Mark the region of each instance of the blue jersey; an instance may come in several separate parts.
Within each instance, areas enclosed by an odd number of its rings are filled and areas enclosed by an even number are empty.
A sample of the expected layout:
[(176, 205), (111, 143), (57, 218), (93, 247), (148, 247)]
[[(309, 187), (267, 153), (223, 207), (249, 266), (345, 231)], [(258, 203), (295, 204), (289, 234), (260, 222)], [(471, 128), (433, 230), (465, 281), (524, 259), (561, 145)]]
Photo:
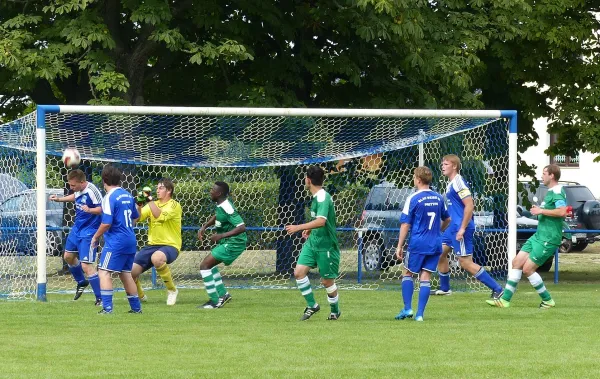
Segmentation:
[[(465, 206), (462, 200), (472, 196), (469, 187), (461, 175), (457, 174), (452, 181), (447, 185), (446, 196), (448, 208), (451, 219), (450, 227), (452, 230), (460, 228), (463, 219)], [(475, 229), (473, 215), (466, 229)]]
[(401, 215), (400, 222), (411, 225), (411, 232), (408, 247), (408, 252), (426, 255), (431, 255), (441, 253), (442, 249), (441, 221), (448, 219), (449, 215), (442, 196), (432, 190), (420, 190), (410, 195), (406, 201)]
[(124, 189), (119, 187), (110, 190), (103, 201), (102, 208), (103, 212), (102, 217), (102, 223), (111, 225), (104, 235), (104, 249), (127, 254), (129, 253), (134, 254), (136, 251), (136, 239), (133, 227), (133, 220), (139, 218), (139, 214), (136, 208), (135, 201), (132, 195)]
[(75, 207), (76, 215), (74, 224), (72, 230), (79, 237), (92, 236), (97, 230), (101, 222), (101, 215), (97, 215), (86, 212), (82, 210), (82, 206), (86, 205), (90, 208), (100, 207), (102, 202), (102, 196), (97, 187), (93, 184), (88, 182), (85, 189), (82, 191), (74, 193), (75, 197)]

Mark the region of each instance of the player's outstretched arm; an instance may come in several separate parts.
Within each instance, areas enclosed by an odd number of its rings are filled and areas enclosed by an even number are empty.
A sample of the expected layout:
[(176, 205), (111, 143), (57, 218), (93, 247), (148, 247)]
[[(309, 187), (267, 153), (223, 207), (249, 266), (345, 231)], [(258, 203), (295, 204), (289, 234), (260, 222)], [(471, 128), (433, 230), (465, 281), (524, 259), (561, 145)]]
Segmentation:
[(50, 201), (59, 202), (74, 202), (75, 200), (75, 193), (62, 197), (55, 195), (51, 195), (49, 198)]

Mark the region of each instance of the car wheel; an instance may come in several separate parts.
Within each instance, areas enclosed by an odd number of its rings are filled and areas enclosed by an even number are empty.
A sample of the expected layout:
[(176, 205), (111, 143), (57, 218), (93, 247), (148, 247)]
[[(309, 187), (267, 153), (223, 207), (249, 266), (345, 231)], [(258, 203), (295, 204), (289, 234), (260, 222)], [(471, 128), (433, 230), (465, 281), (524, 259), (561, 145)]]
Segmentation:
[(382, 241), (378, 238), (371, 238), (364, 242), (362, 254), (363, 265), (366, 271), (374, 271), (379, 269), (380, 267), (381, 252), (383, 247)]
[(572, 250), (575, 251), (582, 251), (588, 246), (588, 242), (582, 241), (583, 242), (578, 242), (573, 245)]
[(537, 272), (548, 272), (552, 266), (554, 258), (554, 256), (552, 256), (542, 265), (538, 267)]
[(561, 244), (559, 247), (559, 252), (564, 254), (569, 253), (571, 252), (573, 248), (573, 244), (571, 240), (567, 239), (563, 239)]

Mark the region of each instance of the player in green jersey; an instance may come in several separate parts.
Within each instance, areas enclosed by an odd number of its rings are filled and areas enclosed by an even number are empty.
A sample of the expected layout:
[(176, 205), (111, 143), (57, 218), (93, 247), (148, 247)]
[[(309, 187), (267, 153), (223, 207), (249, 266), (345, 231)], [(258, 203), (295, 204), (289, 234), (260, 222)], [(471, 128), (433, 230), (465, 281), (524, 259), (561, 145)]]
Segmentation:
[(198, 233), (198, 239), (202, 240), (205, 229), (215, 224), (215, 232), (210, 238), (211, 242), (217, 243), (209, 255), (205, 257), (200, 266), (200, 272), (204, 282), (206, 290), (209, 296), (209, 300), (198, 308), (211, 309), (220, 308), (226, 303), (231, 300), (231, 296), (224, 287), (217, 265), (221, 262), (228, 266), (236, 260), (246, 248), (247, 238), (245, 231), (246, 227), (244, 222), (228, 198), (229, 192), (229, 185), (224, 182), (215, 182), (210, 192), (211, 200), (217, 204), (215, 215), (210, 218), (201, 228)]
[(331, 310), (328, 320), (337, 320), (340, 316), (338, 293), (335, 281), (339, 271), (340, 251), (337, 238), (334, 206), (331, 196), (322, 188), (324, 179), (324, 172), (322, 168), (315, 166), (310, 166), (307, 171), (305, 182), (312, 196), (311, 213), (312, 221), (298, 225), (287, 225), (285, 228), (288, 234), (292, 234), (302, 231), (302, 236), (307, 239), (300, 253), (294, 273), (298, 287), (307, 302), (307, 306), (304, 311), (301, 320), (308, 320), (312, 315), (320, 310), (320, 306), (316, 302), (313, 294), (308, 276), (310, 269), (318, 266), (322, 284), (326, 290)]
[(547, 309), (555, 306), (555, 302), (546, 288), (541, 277), (535, 270), (552, 257), (562, 241), (562, 227), (564, 218), (566, 214), (566, 198), (564, 189), (558, 182), (561, 174), (559, 166), (552, 164), (543, 168), (542, 181), (549, 189), (543, 201), (539, 206), (533, 205), (531, 213), (538, 216), (538, 224), (536, 233), (528, 239), (512, 262), (512, 268), (509, 272), (506, 286), (502, 298), (485, 301), (490, 305), (505, 308), (510, 307), (510, 301), (524, 272), (530, 282), (542, 299), (540, 309)]

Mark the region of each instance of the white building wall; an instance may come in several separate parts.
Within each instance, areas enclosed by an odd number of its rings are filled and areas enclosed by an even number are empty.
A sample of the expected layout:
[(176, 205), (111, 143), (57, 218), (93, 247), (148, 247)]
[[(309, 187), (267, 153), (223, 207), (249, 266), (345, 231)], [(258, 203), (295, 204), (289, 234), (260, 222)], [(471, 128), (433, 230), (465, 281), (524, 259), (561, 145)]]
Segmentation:
[[(596, 198), (600, 198), (600, 163), (592, 162), (597, 155), (587, 152), (579, 154), (580, 161), (579, 167), (561, 167), (561, 180), (568, 181), (573, 181), (587, 186), (592, 192)], [(534, 124), (534, 128), (539, 136), (538, 145), (529, 148), (525, 153), (521, 154), (522, 159), (529, 164), (534, 164), (536, 166), (536, 177), (540, 180), (543, 168), (550, 163), (550, 157), (543, 152), (550, 145), (550, 136), (547, 131), (547, 118), (540, 118), (535, 120)], [(527, 178), (521, 178), (522, 180)]]

